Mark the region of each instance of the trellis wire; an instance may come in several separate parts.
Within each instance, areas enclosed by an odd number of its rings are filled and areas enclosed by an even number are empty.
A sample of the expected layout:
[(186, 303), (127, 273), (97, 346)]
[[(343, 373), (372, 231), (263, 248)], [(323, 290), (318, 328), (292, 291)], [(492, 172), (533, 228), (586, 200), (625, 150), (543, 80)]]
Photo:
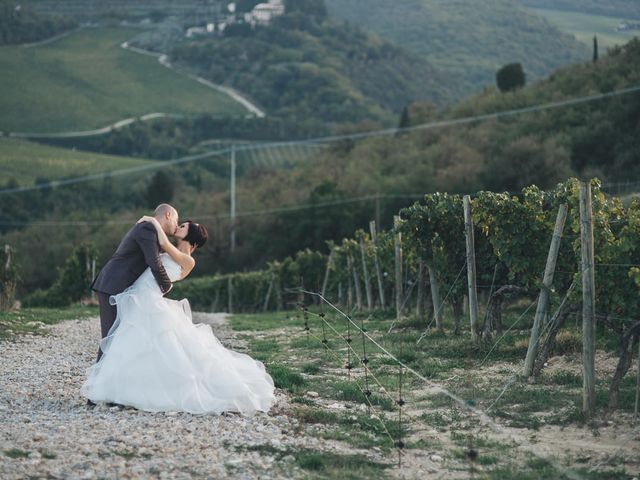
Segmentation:
[[(444, 395), (471, 412), (479, 419), (481, 423), (491, 428), (495, 431), (507, 436), (521, 445), (525, 443), (517, 437), (513, 432), (508, 431), (492, 419), (484, 412), (473, 406), (457, 395), (451, 392), (443, 386), (428, 379), (418, 372), (401, 361), (381, 345), (367, 333), (362, 332), (373, 344), (407, 371), (423, 381), (435, 390)], [(308, 295), (316, 296), (341, 315), (345, 317), (355, 328), (359, 329), (358, 325), (348, 316), (324, 297), (316, 292), (304, 291)], [(559, 465), (553, 459), (545, 458), (552, 464), (572, 479), (579, 479), (581, 477)], [(541, 454), (529, 450), (537, 456)], [(531, 304), (527, 309), (527, 311), (531, 308)]]

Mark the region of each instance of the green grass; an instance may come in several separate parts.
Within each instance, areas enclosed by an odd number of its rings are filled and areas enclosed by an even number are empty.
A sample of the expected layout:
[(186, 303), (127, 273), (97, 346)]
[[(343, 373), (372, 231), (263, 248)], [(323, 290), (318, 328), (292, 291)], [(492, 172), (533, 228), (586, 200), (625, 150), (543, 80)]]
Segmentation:
[(14, 449), (4, 450), (4, 455), (10, 458), (16, 459), (21, 458), (28, 458), (30, 454), (30, 452), (21, 450), (13, 448)]
[(300, 391), (306, 384), (306, 382), (303, 377), (291, 369), (283, 365), (272, 364), (267, 367), (268, 372), (273, 378), (275, 386), (293, 393)]
[(14, 338), (17, 335), (28, 333), (37, 334), (44, 332), (43, 327), (47, 325), (52, 325), (67, 320), (92, 317), (100, 315), (97, 307), (91, 307), (74, 305), (67, 308), (59, 309), (33, 308), (29, 308), (8, 312), (0, 312), (0, 340), (6, 340)]
[(0, 131), (35, 132), (58, 132), (84, 130), (102, 127), (125, 118), (156, 112), (179, 114), (209, 113), (216, 115), (244, 115), (247, 111), (231, 98), (160, 65), (156, 58), (124, 50), (119, 45), (139, 32), (131, 29), (117, 28), (91, 28), (78, 31), (56, 42), (38, 47), (0, 46), (0, 68), (4, 73), (0, 78)]
[(12, 179), (22, 186), (33, 185), (37, 178), (52, 180), (60, 179), (88, 174), (95, 174), (115, 170), (152, 164), (152, 161), (78, 151), (44, 145), (24, 140), (6, 138), (0, 138), (0, 168), (3, 182)]
[(604, 49), (599, 53), (604, 54), (608, 47), (625, 44), (635, 36), (640, 35), (640, 32), (616, 32), (615, 28), (621, 20), (621, 18), (591, 14), (544, 9), (532, 8), (527, 8), (532, 12), (545, 18), (552, 24), (563, 31), (572, 34), (580, 41), (591, 47), (593, 44), (593, 36), (597, 34), (599, 47)]
[(296, 464), (301, 468), (307, 471), (311, 478), (332, 478), (351, 479), (374, 478), (386, 478), (384, 470), (390, 466), (373, 462), (361, 455), (340, 455), (333, 453), (323, 452), (303, 451), (296, 454)]

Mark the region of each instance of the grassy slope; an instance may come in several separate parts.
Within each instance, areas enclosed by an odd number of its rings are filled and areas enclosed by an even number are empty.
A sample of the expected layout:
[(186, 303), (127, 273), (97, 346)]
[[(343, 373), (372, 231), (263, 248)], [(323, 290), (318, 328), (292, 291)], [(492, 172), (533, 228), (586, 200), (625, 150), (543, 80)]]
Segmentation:
[(528, 14), (508, 0), (475, 1), (467, 0), (409, 0), (401, 3), (382, 0), (327, 0), (327, 5), (332, 16), (361, 25), (408, 49), (425, 56), (432, 64), (447, 73), (451, 81), (451, 87), (457, 89), (459, 93), (468, 94), (494, 82), (495, 71), (506, 63), (517, 61), (522, 62), (530, 78), (541, 77), (560, 65), (587, 58), (589, 50), (574, 39), (551, 26), (542, 18)]
[(0, 69), (8, 74), (0, 75), (0, 131), (51, 132), (92, 129), (132, 116), (137, 116), (152, 112), (181, 113), (243, 114), (246, 110), (228, 97), (195, 82), (160, 65), (155, 58), (123, 50), (119, 45), (132, 36), (134, 31), (126, 29), (85, 29), (52, 44), (35, 48), (11, 47), (0, 47)]
[(640, 33), (640, 32), (619, 32), (614, 30), (621, 18), (592, 14), (545, 9), (531, 8), (529, 10), (538, 15), (545, 17), (551, 23), (561, 30), (573, 35), (580, 41), (591, 47), (594, 35), (597, 35), (598, 41), (600, 47), (611, 47), (615, 45), (622, 45)]
[(6, 138), (0, 138), (0, 166), (3, 181), (14, 179), (21, 185), (32, 185), (37, 177), (52, 179), (57, 179), (81, 175), (98, 173), (136, 166), (151, 162), (144, 160), (77, 151), (43, 145), (22, 140)]

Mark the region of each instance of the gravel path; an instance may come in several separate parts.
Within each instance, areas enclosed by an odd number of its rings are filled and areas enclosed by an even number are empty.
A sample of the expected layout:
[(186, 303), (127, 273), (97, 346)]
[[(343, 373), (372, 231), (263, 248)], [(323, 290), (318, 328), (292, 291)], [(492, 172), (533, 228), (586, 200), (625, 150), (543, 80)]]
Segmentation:
[[(15, 343), (0, 341), (0, 478), (185, 478), (195, 477), (214, 478), (255, 478), (300, 477), (305, 474), (294, 465), (294, 457), (289, 454), (277, 455), (277, 451), (305, 448), (331, 450), (332, 446), (316, 438), (303, 436), (295, 421), (287, 413), (289, 409), (286, 396), (278, 392), (278, 402), (269, 414), (260, 413), (248, 418), (236, 414), (198, 416), (180, 413), (155, 414), (99, 405), (93, 409), (88, 408), (79, 393), (85, 370), (94, 360), (99, 334), (99, 322), (97, 318), (86, 320), (72, 320), (51, 327), (49, 335), (20, 337)], [(194, 314), (194, 320), (212, 324), (215, 332), (225, 345), (241, 349), (242, 345), (224, 323), (224, 315)]]

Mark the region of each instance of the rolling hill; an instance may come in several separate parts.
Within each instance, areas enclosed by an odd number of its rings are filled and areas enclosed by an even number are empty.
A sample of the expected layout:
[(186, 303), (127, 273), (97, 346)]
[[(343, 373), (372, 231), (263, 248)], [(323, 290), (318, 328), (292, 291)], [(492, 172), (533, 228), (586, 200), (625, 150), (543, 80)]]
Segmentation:
[(392, 42), (424, 57), (446, 77), (447, 86), (454, 91), (458, 98), (479, 91), (486, 85), (494, 85), (496, 72), (505, 63), (521, 62), (530, 80), (541, 78), (559, 66), (589, 58), (590, 50), (569, 35), (564, 34), (540, 17), (527, 13), (511, 0), (407, 0), (392, 2), (385, 0), (325, 0), (331, 16), (360, 26), (371, 31)]
[(90, 28), (78, 31), (53, 43), (36, 47), (8, 46), (0, 47), (0, 68), (4, 73), (0, 78), (0, 131), (29, 132), (62, 132), (99, 128), (126, 118), (157, 112), (176, 114), (208, 113), (215, 115), (244, 115), (246, 110), (228, 96), (202, 85), (159, 64), (156, 58), (124, 50), (119, 45), (139, 31), (120, 28)]
[(134, 167), (155, 163), (150, 161), (110, 155), (106, 155), (72, 150), (44, 145), (23, 140), (4, 137), (0, 139), (0, 168), (3, 182), (14, 181), (17, 185), (24, 186), (33, 185), (37, 179), (53, 180), (90, 174), (94, 174)]

